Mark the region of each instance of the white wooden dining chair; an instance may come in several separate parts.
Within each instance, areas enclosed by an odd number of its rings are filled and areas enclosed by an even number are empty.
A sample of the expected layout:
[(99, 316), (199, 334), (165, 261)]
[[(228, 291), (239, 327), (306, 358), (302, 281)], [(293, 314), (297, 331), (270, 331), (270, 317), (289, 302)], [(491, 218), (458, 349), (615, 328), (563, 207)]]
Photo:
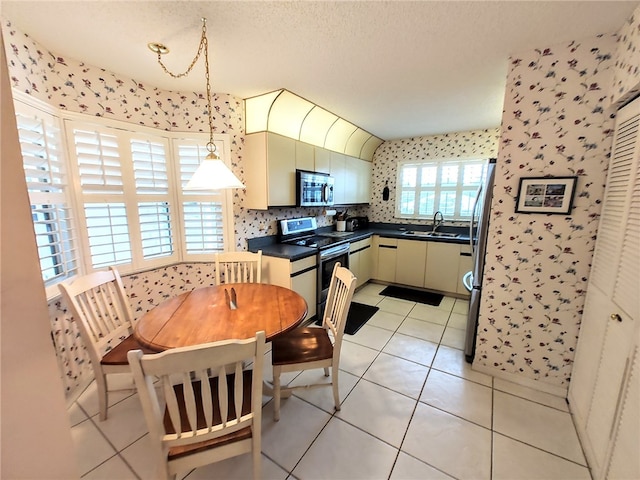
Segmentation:
[[(255, 338), (244, 340), (231, 340), (173, 349), (154, 355), (144, 355), (142, 351), (130, 351), (128, 356), (148, 428), (159, 479), (175, 478), (176, 474), (246, 453), (252, 452), (254, 480), (261, 477), (261, 437), (262, 385), (265, 344), (265, 332), (257, 332)], [(252, 364), (252, 370), (243, 369), (244, 362)]]
[(100, 420), (107, 419), (108, 399), (109, 390), (107, 374), (130, 373), (127, 357), (128, 350), (141, 349), (147, 353), (154, 353), (140, 344), (133, 336), (133, 314), (120, 276), (116, 268), (112, 267), (108, 270), (96, 272), (83, 276), (78, 276), (70, 281), (61, 283), (59, 287), (77, 325), (90, 358), (97, 386), (99, 403)]
[(262, 273), (262, 250), (255, 253), (249, 252), (229, 252), (217, 253), (215, 256), (215, 280), (217, 286), (223, 283), (261, 283)]
[[(340, 266), (339, 261), (334, 267), (327, 297), (326, 307), (324, 313), (322, 327), (306, 327), (298, 328), (276, 338), (272, 342), (273, 387), (274, 399), (274, 420), (278, 422), (280, 415), (280, 406), (282, 393), (298, 389), (332, 386), (335, 406), (336, 410), (340, 410), (339, 388), (338, 383), (340, 352), (347, 317), (356, 285), (357, 278), (346, 268)], [(325, 376), (329, 377), (329, 368), (331, 368), (331, 382), (297, 386), (281, 386), (280, 375), (286, 372), (307, 370), (323, 368)]]

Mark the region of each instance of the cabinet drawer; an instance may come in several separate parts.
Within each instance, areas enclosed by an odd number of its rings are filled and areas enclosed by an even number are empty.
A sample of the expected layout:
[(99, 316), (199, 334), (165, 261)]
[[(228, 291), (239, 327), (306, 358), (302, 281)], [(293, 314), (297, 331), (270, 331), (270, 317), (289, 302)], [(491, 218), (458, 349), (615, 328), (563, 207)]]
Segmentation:
[(350, 244), (350, 252), (356, 252), (362, 250), (367, 247), (371, 247), (372, 243), (371, 237), (365, 239), (354, 242)]

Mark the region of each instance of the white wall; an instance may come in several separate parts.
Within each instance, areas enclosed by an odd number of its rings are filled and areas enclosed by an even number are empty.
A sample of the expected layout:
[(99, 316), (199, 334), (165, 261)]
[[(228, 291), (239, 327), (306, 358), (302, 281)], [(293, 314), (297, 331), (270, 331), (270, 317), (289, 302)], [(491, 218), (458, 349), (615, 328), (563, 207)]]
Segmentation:
[(0, 203), (1, 225), (1, 307), (0, 369), (1, 373), (1, 454), (0, 477), (6, 479), (69, 479), (78, 478), (75, 453), (71, 438), (69, 418), (66, 409), (62, 385), (51, 339), (46, 297), (41, 277), (23, 169), (4, 49), (2, 44), (0, 62), (2, 69), (0, 81), (2, 110), (0, 160), (2, 166)]

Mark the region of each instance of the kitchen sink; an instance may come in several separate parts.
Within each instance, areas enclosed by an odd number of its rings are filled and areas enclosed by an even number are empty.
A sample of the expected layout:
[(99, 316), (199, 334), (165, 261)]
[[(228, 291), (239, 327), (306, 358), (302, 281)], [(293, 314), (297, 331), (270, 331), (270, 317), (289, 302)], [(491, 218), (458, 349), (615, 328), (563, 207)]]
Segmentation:
[(420, 231), (405, 231), (402, 235), (415, 236), (423, 237), (442, 238), (456, 238), (461, 235), (456, 233), (442, 232)]

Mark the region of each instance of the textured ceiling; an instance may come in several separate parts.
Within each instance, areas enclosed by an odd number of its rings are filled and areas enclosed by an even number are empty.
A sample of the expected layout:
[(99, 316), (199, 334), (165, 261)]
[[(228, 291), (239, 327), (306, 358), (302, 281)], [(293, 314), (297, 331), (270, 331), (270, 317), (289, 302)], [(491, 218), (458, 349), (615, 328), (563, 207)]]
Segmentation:
[(184, 71), (198, 47), (202, 16), (207, 18), (213, 90), (244, 98), (285, 87), (385, 140), (482, 128), (492, 128), (500, 125), (509, 54), (617, 31), (640, 3), (607, 1), (494, 1), (306, 1), (284, 2), (262, 1), (51, 1), (1, 1), (0, 14), (56, 55), (70, 57), (167, 90), (202, 91), (204, 87), (203, 63), (199, 63), (190, 76), (175, 80), (163, 73), (146, 45), (152, 41), (165, 43), (172, 51), (163, 59), (172, 71)]

